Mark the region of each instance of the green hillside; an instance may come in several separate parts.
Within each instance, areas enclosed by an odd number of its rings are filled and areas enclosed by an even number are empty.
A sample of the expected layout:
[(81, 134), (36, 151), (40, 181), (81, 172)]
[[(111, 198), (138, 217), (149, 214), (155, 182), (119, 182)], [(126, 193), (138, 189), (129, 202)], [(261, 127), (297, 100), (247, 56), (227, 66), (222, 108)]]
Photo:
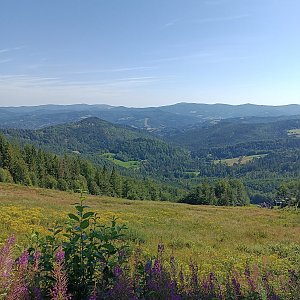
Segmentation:
[[(87, 157), (96, 163), (104, 164), (104, 160), (115, 163), (113, 160), (104, 158), (103, 153), (112, 153), (117, 160), (125, 163), (131, 161), (135, 161), (139, 163), (140, 167), (135, 169), (142, 175), (152, 175), (156, 177), (167, 177), (174, 176), (175, 173), (181, 173), (186, 169), (195, 165), (188, 151), (172, 145), (149, 134), (136, 129), (113, 124), (97, 118), (86, 118), (84, 120), (70, 124), (58, 125), (37, 130), (26, 130), (14, 129), (2, 130), (6, 135), (23, 143), (32, 143), (49, 151), (52, 151), (58, 154), (72, 153)], [(118, 163), (115, 165), (119, 166), (122, 164)]]
[[(140, 243), (141, 247), (150, 255), (156, 253), (158, 243), (163, 242), (166, 249), (166, 255), (173, 253), (180, 261), (189, 264), (191, 258), (201, 265), (202, 271), (213, 269), (219, 274), (226, 271), (233, 263), (237, 268), (242, 268), (247, 262), (259, 263), (263, 261), (272, 265), (273, 270), (279, 270), (291, 267), (299, 258), (298, 244), (300, 243), (300, 222), (299, 213), (279, 210), (266, 210), (254, 207), (230, 207), (196, 206), (166, 202), (135, 201), (106, 197), (87, 196), (86, 204), (99, 213), (100, 221), (107, 223), (115, 215), (118, 219), (118, 223), (128, 225), (128, 236), (133, 244)], [(8, 234), (16, 233), (20, 242), (25, 239), (25, 234), (35, 230), (44, 233), (58, 220), (62, 221), (66, 218), (66, 214), (72, 210), (72, 204), (78, 201), (78, 194), (0, 183), (0, 193), (1, 243)]]
[(174, 135), (170, 135), (169, 140), (175, 142), (181, 146), (185, 146), (194, 151), (201, 149), (205, 149), (221, 147), (226, 147), (243, 143), (248, 143), (251, 148), (251, 143), (260, 142), (265, 142), (292, 139), (293, 137), (292, 132), (300, 127), (300, 118), (288, 120), (275, 120), (267, 121), (263, 118), (260, 122), (256, 119), (251, 118), (252, 122), (245, 119), (232, 119), (224, 120), (211, 124), (209, 123), (205, 125), (183, 130)]

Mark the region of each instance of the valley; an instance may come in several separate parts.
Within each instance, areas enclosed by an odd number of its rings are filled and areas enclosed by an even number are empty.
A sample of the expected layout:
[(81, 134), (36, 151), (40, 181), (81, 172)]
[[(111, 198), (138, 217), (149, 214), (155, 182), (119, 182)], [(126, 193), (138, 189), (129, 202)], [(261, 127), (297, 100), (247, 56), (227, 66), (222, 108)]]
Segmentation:
[[(152, 108), (132, 108), (97, 105), (44, 106), (36, 107), (0, 108), (0, 112), (7, 113), (0, 121), (0, 130), (12, 141), (16, 141), (24, 145), (28, 143), (59, 155), (77, 156), (88, 160), (100, 167), (115, 168), (123, 175), (135, 178), (139, 180), (146, 177), (186, 191), (186, 193), (205, 180), (212, 182), (221, 178), (232, 177), (238, 178), (246, 185), (251, 201), (257, 202), (260, 198), (273, 203), (276, 197), (276, 190), (281, 183), (300, 177), (300, 141), (298, 134), (300, 123), (300, 115), (295, 115), (300, 107), (296, 105), (278, 107), (247, 105), (234, 106), (217, 104), (212, 105), (180, 103), (175, 105)], [(45, 118), (50, 118), (53, 125), (48, 126), (44, 123)], [(24, 129), (23, 122), (28, 117), (30, 121), (25, 123), (32, 129)], [(13, 116), (18, 116), (18, 121), (14, 120)]]

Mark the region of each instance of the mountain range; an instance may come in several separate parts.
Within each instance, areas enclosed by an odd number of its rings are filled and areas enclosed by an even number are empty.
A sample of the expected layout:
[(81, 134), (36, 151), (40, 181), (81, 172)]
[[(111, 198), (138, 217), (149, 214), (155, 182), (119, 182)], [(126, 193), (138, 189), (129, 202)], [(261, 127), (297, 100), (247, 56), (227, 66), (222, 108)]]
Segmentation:
[(35, 129), (71, 122), (75, 122), (88, 117), (96, 117), (117, 124), (125, 125), (161, 134), (174, 129), (181, 129), (187, 126), (192, 126), (206, 122), (212, 122), (222, 119), (250, 117), (259, 117), (264, 118), (286, 116), (300, 115), (300, 105), (268, 106), (248, 104), (240, 105), (214, 104), (186, 103), (177, 103), (177, 104), (159, 107), (133, 108), (121, 106), (97, 105), (88, 105), (84, 104), (70, 105), (52, 105), (12, 107), (0, 107), (0, 128), (12, 128)]

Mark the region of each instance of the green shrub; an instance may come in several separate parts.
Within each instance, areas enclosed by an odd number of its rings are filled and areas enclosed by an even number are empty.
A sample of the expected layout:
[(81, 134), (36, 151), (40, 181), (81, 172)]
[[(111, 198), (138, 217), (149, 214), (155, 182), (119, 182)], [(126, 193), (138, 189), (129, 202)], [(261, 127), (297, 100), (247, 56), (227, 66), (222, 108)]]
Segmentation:
[[(86, 210), (90, 207), (84, 205), (84, 198), (82, 195), (79, 203), (75, 203), (75, 213), (69, 213), (65, 226), (57, 226), (48, 230), (52, 233), (45, 237), (40, 237), (37, 233), (33, 234), (29, 253), (36, 253), (38, 250), (41, 254), (41, 261), (44, 273), (50, 275), (53, 271), (53, 266), (55, 262), (55, 254), (60, 247), (65, 254), (65, 266), (68, 273), (69, 288), (76, 299), (83, 299), (90, 295), (95, 285), (109, 288), (114, 277), (113, 272), (115, 266), (119, 266), (126, 261), (128, 247), (125, 242), (123, 233), (126, 227), (117, 225), (116, 219), (112, 218), (110, 226), (99, 224), (96, 212)], [(45, 276), (41, 281), (40, 285), (49, 288), (53, 283), (49, 281), (49, 277)]]

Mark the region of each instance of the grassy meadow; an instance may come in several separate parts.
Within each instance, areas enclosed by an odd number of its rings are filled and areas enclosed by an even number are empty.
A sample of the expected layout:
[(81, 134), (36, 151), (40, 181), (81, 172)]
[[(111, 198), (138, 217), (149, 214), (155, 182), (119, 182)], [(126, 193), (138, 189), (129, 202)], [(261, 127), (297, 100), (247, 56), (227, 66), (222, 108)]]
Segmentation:
[(265, 157), (268, 154), (261, 154), (263, 155), (258, 155), (242, 156), (228, 159), (216, 160), (213, 162), (216, 164), (221, 163), (225, 164), (229, 166), (233, 166), (234, 164), (238, 164), (243, 165), (249, 163), (255, 159), (257, 159)]
[(288, 135), (296, 137), (300, 137), (300, 129), (290, 129), (292, 130), (288, 130)]
[(123, 161), (115, 158), (115, 154), (111, 153), (105, 153), (101, 155), (101, 156), (107, 159), (113, 163), (124, 168), (128, 169), (132, 168), (133, 169), (139, 168), (141, 163), (138, 161)]
[[(145, 253), (155, 255), (158, 243), (162, 241), (166, 249), (166, 255), (173, 253), (182, 264), (187, 266), (191, 259), (199, 264), (204, 273), (210, 270), (220, 274), (233, 266), (237, 269), (242, 269), (247, 263), (259, 265), (277, 271), (287, 270), (300, 263), (300, 214), (294, 211), (265, 209), (254, 207), (229, 207), (195, 206), (165, 202), (137, 201), (127, 200), (105, 197), (87, 196), (86, 203), (99, 213), (102, 222), (108, 223), (113, 216), (118, 217), (119, 222), (128, 226), (128, 234), (132, 243), (140, 243)], [(43, 233), (56, 222), (65, 220), (67, 213), (73, 210), (72, 205), (80, 199), (78, 194), (7, 184), (0, 184), (0, 244), (9, 235), (16, 234), (18, 243), (22, 245), (26, 240), (26, 235), (33, 230)]]

